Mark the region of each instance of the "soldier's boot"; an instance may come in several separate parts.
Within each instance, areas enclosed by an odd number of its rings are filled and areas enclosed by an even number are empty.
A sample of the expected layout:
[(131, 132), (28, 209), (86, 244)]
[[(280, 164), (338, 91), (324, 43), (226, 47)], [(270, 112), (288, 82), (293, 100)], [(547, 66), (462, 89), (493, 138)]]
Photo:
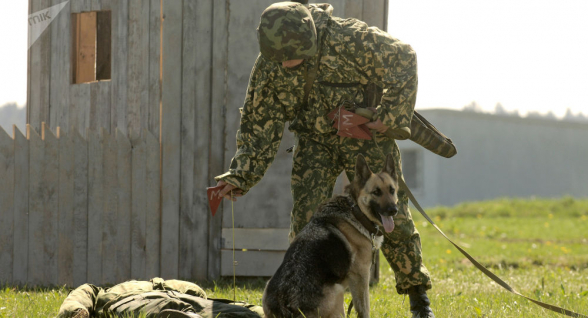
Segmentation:
[(184, 312), (177, 310), (170, 309), (167, 309), (163, 310), (159, 313), (158, 318), (202, 318), (202, 316), (192, 312)]
[(434, 314), (429, 306), (430, 305), (430, 301), (427, 296), (425, 286), (420, 285), (418, 286), (413, 286), (408, 289), (408, 293), (410, 302), (410, 309), (412, 313), (412, 318), (435, 318)]

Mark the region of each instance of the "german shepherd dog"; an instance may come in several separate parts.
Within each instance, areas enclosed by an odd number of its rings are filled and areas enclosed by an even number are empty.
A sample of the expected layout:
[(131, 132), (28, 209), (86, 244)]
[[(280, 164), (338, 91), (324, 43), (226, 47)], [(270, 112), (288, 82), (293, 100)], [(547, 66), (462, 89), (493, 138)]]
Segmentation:
[(346, 188), (347, 195), (335, 197), (321, 204), (312, 219), (295, 238), (288, 249), (281, 265), (266, 286), (263, 297), (263, 308), (266, 318), (284, 318), (303, 317), (340, 318), (345, 317), (344, 302), (344, 293), (347, 287), (351, 290), (353, 304), (360, 318), (370, 317), (369, 310), (369, 291), (370, 269), (373, 257), (380, 247), (383, 240), (382, 227), (386, 233), (394, 230), (393, 217), (398, 213), (397, 204), (398, 177), (395, 170), (393, 157), (388, 154), (383, 170), (376, 174), (371, 171), (362, 155), (357, 156), (354, 181)]

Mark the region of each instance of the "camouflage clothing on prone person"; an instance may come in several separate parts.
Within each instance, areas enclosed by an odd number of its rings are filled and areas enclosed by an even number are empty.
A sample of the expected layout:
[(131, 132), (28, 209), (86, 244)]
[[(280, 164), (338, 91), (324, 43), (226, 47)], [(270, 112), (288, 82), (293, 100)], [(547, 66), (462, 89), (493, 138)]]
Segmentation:
[[(281, 58), (260, 54), (252, 70), (244, 106), (241, 110), (241, 121), (237, 137), (237, 151), (227, 172), (215, 178), (239, 188), (245, 193), (261, 180), (274, 158), (279, 146), (286, 122), (290, 122), (289, 129), (296, 134), (297, 141), (292, 176), (292, 191), (294, 202), (292, 213), (292, 235), (298, 232), (308, 221), (320, 202), (331, 196), (336, 177), (344, 170), (352, 173), (357, 154), (361, 153), (380, 169), (386, 153), (393, 152), (400, 172), (400, 155), (394, 141), (377, 134), (375, 140), (367, 141), (339, 137), (327, 115), (342, 104), (365, 105), (363, 88), (372, 82), (386, 90), (377, 107), (377, 118), (390, 129), (410, 128), (417, 92), (417, 76), (416, 55), (410, 46), (392, 37), (387, 33), (356, 19), (343, 19), (331, 16), (333, 8), (329, 4), (308, 5), (313, 18), (319, 43), (320, 61), (317, 54), (295, 68), (284, 68), (278, 62)], [(421, 259), (420, 239), (405, 203), (398, 219), (399, 228), (388, 237), (383, 249), (396, 274), (398, 292), (405, 293), (407, 287), (418, 284), (430, 287), (430, 279)], [(309, 74), (318, 63), (318, 72), (305, 104), (305, 84), (309, 82)], [(267, 23), (262, 16), (260, 30)], [(297, 5), (292, 3), (282, 3), (274, 5)], [(381, 145), (383, 152), (379, 151), (376, 141)]]
[(204, 291), (194, 283), (178, 280), (164, 280), (160, 278), (155, 278), (149, 281), (129, 281), (119, 284), (107, 289), (100, 288), (90, 284), (85, 284), (71, 291), (61, 306), (57, 318), (82, 318), (95, 317), (99, 318), (122, 317), (137, 317), (156, 318), (163, 310), (169, 310), (192, 314), (185, 316), (208, 318), (224, 317), (241, 318), (260, 318), (264, 316), (261, 307), (241, 302), (233, 302), (229, 300), (208, 298)]

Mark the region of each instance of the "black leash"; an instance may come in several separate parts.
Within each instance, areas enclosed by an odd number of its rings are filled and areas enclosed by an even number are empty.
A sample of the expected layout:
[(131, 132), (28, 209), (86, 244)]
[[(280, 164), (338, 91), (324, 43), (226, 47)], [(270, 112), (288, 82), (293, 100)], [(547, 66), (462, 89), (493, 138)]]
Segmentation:
[(522, 297), (544, 308), (570, 317), (581, 318), (588, 318), (588, 316), (570, 311), (566, 309), (530, 298), (520, 293), (513, 288), (481, 264), (462, 248), (451, 240), (447, 236), (433, 221), (425, 212), (419, 204), (404, 181), (405, 180), (399, 179), (400, 188), (404, 190), (413, 204), (417, 209), (425, 218), (432, 225), (453, 245), (465, 256), (470, 260), (470, 262), (486, 275), (505, 289), (512, 293)]

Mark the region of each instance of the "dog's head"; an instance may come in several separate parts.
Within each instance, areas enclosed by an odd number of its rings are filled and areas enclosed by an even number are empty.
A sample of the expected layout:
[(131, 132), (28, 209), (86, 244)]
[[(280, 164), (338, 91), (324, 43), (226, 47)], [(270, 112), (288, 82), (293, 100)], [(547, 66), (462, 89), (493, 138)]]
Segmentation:
[(371, 171), (363, 155), (359, 154), (357, 158), (355, 170), (355, 177), (348, 189), (350, 194), (365, 215), (373, 222), (384, 227), (387, 233), (392, 232), (394, 228), (394, 223), (393, 218), (398, 212), (397, 201), (398, 179), (392, 155), (388, 154), (383, 170), (376, 174)]

